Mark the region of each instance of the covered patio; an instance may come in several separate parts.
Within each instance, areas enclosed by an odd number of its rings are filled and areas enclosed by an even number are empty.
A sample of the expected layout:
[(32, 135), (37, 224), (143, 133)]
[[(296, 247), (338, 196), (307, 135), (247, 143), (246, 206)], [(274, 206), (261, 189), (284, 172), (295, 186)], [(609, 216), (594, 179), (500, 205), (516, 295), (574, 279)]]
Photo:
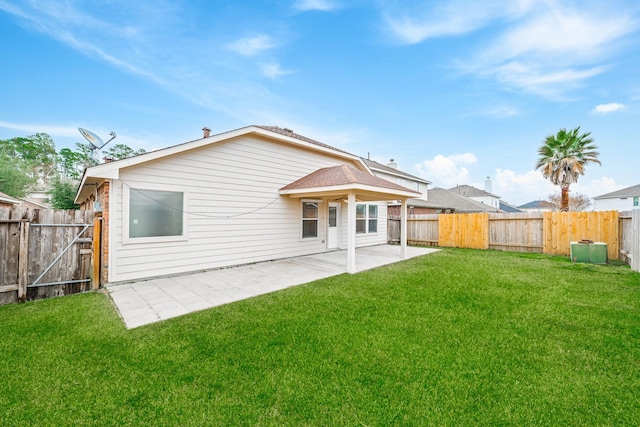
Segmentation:
[(406, 234), (407, 208), (407, 199), (418, 197), (420, 193), (347, 165), (342, 165), (320, 169), (287, 185), (279, 190), (280, 195), (300, 199), (320, 199), (328, 202), (335, 201), (346, 202), (347, 214), (346, 272), (353, 273), (359, 271), (356, 265), (356, 202), (364, 202), (397, 201), (401, 202), (401, 231), (399, 253), (401, 259), (407, 259), (407, 238)]

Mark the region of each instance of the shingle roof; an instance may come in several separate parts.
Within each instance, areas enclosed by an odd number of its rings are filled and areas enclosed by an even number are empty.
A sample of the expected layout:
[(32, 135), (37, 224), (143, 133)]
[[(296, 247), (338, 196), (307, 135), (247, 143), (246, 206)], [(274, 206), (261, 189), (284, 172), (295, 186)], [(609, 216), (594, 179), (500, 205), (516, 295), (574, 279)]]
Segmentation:
[(535, 200), (522, 205), (518, 206), (518, 208), (523, 209), (551, 209), (555, 206), (551, 202), (543, 200)]
[(371, 169), (376, 169), (390, 174), (403, 176), (409, 179), (430, 184), (431, 182), (427, 180), (407, 173), (400, 170), (380, 163), (369, 159), (361, 158), (366, 165)]
[(20, 200), (18, 200), (2, 192), (0, 192), (0, 201), (7, 203), (14, 204), (19, 204), (20, 202)]
[(359, 184), (407, 192), (419, 193), (381, 178), (377, 177), (366, 172), (360, 171), (349, 165), (341, 165), (339, 166), (329, 167), (320, 169), (293, 182), (281, 188), (280, 190), (291, 190), (338, 186), (352, 184)]
[(352, 154), (348, 152), (315, 140), (296, 133), (291, 130), (292, 129), (282, 128), (276, 126), (256, 125), (254, 126), (262, 129), (280, 134), (286, 136), (298, 139), (309, 143), (327, 148), (338, 151), (348, 154)]
[(434, 202), (446, 207), (454, 209), (459, 212), (497, 212), (496, 208), (468, 198), (464, 196), (445, 189), (436, 187), (436, 188), (428, 190), (428, 201), (433, 203)]
[(469, 185), (459, 185), (449, 189), (449, 191), (453, 192), (466, 197), (493, 196), (491, 197), (501, 198), (496, 195)]
[(522, 212), (522, 210), (515, 206), (510, 204), (503, 201), (499, 201), (500, 210), (507, 213)]
[(609, 193), (602, 195), (594, 197), (594, 199), (616, 198), (625, 197), (633, 197), (640, 196), (640, 184), (639, 184)]

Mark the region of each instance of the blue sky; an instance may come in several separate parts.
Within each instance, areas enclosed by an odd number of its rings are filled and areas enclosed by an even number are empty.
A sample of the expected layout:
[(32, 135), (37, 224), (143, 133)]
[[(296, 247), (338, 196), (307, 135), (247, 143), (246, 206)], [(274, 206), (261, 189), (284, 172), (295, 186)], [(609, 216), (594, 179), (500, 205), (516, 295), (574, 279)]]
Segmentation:
[(0, 48), (3, 60), (0, 75), (0, 139), (47, 131), (61, 149), (84, 141), (76, 129), (83, 126), (106, 139), (115, 130), (118, 142), (149, 151), (199, 138), (205, 125), (217, 133), (252, 124), (277, 125), (384, 164), (394, 158), (402, 170), (425, 178), (443, 188), (467, 183), (482, 188), (487, 175), (493, 180), (493, 192), (509, 203), (523, 204), (559, 191), (534, 170), (538, 149), (545, 137), (561, 129), (578, 127), (594, 136), (603, 166), (591, 165), (572, 190), (591, 197), (640, 183), (638, 136), (640, 116), (640, 4), (636, 0), (580, 1), (529, 0), (483, 1), (468, 0), (430, 1), (404, 0), (267, 0), (261, 1), (131, 0), (0, 0)]

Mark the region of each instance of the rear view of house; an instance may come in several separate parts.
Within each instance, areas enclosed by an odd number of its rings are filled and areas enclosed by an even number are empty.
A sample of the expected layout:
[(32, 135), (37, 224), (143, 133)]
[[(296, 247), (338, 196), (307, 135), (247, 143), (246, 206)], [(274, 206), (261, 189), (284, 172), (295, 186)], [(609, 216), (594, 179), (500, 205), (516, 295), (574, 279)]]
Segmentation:
[[(386, 201), (407, 199), (420, 196), (418, 192), (375, 176), (360, 157), (278, 127), (249, 126), (212, 136), (206, 130), (203, 138), (138, 156), (88, 168), (84, 173), (76, 198), (81, 207), (102, 212), (103, 238), (101, 273), (103, 282), (121, 282), (162, 275), (176, 274), (317, 253), (346, 248), (346, 271), (355, 272), (355, 248), (386, 243)], [(399, 250), (406, 252), (406, 238)]]

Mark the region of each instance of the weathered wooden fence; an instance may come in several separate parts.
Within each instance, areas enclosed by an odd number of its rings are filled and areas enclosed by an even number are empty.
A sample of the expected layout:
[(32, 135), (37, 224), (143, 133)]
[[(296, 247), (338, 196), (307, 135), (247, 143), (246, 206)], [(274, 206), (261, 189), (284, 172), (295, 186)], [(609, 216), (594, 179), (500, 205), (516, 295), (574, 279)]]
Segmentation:
[(636, 209), (637, 210), (621, 212), (619, 218), (620, 225), (619, 229), (620, 233), (620, 258), (630, 265), (632, 269), (640, 272), (640, 210)]
[[(621, 222), (617, 211), (605, 211), (603, 212), (555, 212), (533, 213), (486, 213), (466, 214), (410, 215), (407, 220), (407, 238), (409, 244), (435, 245), (445, 247), (454, 247), (542, 253), (556, 255), (570, 255), (570, 242), (586, 239), (607, 243), (608, 259), (619, 259), (622, 249), (626, 251), (629, 259), (633, 260), (634, 250), (631, 243), (639, 244), (638, 231), (640, 224), (640, 211), (633, 211), (638, 212), (635, 227), (629, 213), (628, 225)], [(388, 238), (390, 243), (398, 242), (400, 234), (400, 220), (396, 217), (389, 217)], [(627, 218), (622, 214), (620, 218)], [(640, 250), (636, 248), (635, 253)]]
[(91, 289), (94, 215), (92, 211), (59, 211), (39, 209), (21, 209), (0, 209), (0, 304), (44, 298), (86, 291)]

